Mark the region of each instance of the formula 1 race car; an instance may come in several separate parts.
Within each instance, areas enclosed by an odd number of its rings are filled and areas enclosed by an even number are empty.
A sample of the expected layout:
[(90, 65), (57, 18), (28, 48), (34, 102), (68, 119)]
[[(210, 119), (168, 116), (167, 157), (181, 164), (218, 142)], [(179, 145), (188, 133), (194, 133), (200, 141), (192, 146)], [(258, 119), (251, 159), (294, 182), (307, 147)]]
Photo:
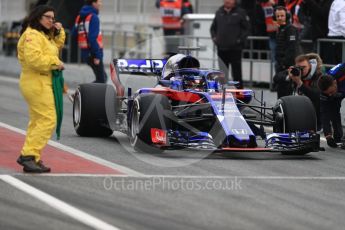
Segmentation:
[[(74, 127), (79, 136), (109, 136), (115, 131), (119, 131), (128, 135), (131, 144), (135, 150), (146, 152), (161, 152), (167, 149), (193, 149), (217, 151), (272, 151), (287, 154), (301, 155), (320, 150), (320, 136), (316, 132), (316, 114), (310, 100), (303, 96), (287, 96), (279, 99), (274, 107), (266, 107), (262, 95), (260, 101), (251, 89), (236, 89), (236, 82), (226, 82), (224, 75), (221, 71), (201, 68), (198, 60), (191, 56), (179, 54), (167, 59), (114, 59), (110, 66), (111, 78), (111, 84), (104, 84), (92, 83), (79, 85), (74, 95), (73, 112)], [(120, 80), (120, 74), (151, 75), (157, 76), (157, 85), (151, 88), (141, 88), (132, 94), (131, 88), (125, 89)], [(271, 133), (264, 131), (271, 126)]]

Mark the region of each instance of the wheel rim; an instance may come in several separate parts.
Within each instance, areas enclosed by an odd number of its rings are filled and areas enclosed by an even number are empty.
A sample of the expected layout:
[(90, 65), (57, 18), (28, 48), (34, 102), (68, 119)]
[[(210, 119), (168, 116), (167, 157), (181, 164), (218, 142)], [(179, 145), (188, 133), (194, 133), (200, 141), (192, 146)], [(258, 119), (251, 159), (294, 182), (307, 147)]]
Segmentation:
[(283, 118), (283, 133), (287, 132), (286, 131), (285, 117), (284, 110), (282, 106), (282, 104), (280, 104), (280, 108)]
[(131, 122), (131, 135), (132, 139), (135, 139), (137, 135), (139, 132), (139, 120), (140, 114), (138, 106), (139, 105), (135, 102), (133, 109), (132, 117)]
[(75, 94), (74, 100), (73, 113), (73, 117), (75, 126), (78, 126), (80, 124), (81, 116), (81, 102), (80, 93), (78, 89)]
[(285, 133), (286, 131), (286, 124), (284, 111), (283, 107), (281, 103), (279, 103), (279, 104), (276, 111), (276, 116), (278, 116), (278, 113), (281, 120), (279, 120), (279, 121), (281, 125), (281, 128), (280, 126), (278, 132), (280, 132)]

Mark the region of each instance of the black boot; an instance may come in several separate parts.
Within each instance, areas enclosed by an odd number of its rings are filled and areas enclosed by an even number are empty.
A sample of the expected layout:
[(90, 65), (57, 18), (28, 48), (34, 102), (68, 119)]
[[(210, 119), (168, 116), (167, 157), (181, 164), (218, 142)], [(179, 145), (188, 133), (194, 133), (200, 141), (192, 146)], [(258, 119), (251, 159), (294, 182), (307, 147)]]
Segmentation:
[(22, 155), (17, 159), (17, 163), (23, 166), (23, 170), (24, 172), (33, 173), (46, 173), (51, 171), (50, 168), (47, 167), (43, 165), (42, 161), (36, 162), (34, 156), (22, 156)]
[(41, 168), (43, 172), (50, 172), (51, 170), (51, 168), (44, 165), (43, 163), (44, 162), (40, 160), (40, 161), (37, 162), (37, 163)]

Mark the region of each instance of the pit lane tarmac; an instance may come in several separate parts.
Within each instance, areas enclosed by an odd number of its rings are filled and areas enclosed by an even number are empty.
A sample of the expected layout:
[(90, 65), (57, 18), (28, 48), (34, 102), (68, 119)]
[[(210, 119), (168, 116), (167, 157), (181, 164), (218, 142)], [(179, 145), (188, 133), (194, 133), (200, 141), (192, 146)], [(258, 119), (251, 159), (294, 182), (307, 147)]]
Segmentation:
[[(234, 153), (226, 155), (214, 155), (184, 167), (159, 167), (140, 161), (124, 150), (116, 139), (122, 138), (124, 142), (128, 137), (120, 136), (106, 138), (79, 138), (73, 130), (71, 104), (65, 99), (65, 105), (62, 143), (66, 149), (60, 149), (51, 141), (49, 148), (61, 150), (61, 156), (65, 154), (80, 157), (90, 165), (100, 167), (100, 171), (94, 172), (84, 167), (83, 172), (78, 172), (76, 161), (71, 159), (76, 165), (48, 174), (39, 175), (23, 174), (15, 162), (23, 142), (19, 143), (10, 161), (13, 166), (1, 167), (0, 194), (0, 229), (107, 229), (107, 227), (125, 229), (308, 229), (342, 229), (345, 224), (344, 214), (345, 206), (345, 159), (344, 150), (326, 148), (326, 152), (312, 154), (308, 157), (288, 157), (273, 153)], [(0, 78), (0, 121), (22, 129), (16, 133), (24, 134), (28, 118), (25, 104), (17, 87), (17, 81), (4, 81)], [(67, 214), (67, 210), (75, 207), (84, 219), (95, 218), (102, 223), (96, 226), (85, 223)], [(171, 151), (162, 156), (168, 161), (193, 157), (194, 153), (186, 154)], [(40, 193), (39, 197), (53, 196), (48, 201), (57, 206), (51, 206), (33, 195)], [(104, 168), (118, 171), (123, 174), (114, 172), (102, 174)], [(49, 155), (44, 151), (43, 159), (48, 165)], [(69, 205), (65, 211), (56, 208), (61, 206)], [(27, 188), (26, 185), (32, 186), (25, 192), (17, 187)], [(134, 169), (139, 175), (132, 175)], [(16, 132), (16, 128), (8, 130)], [(66, 150), (72, 150), (73, 154)]]

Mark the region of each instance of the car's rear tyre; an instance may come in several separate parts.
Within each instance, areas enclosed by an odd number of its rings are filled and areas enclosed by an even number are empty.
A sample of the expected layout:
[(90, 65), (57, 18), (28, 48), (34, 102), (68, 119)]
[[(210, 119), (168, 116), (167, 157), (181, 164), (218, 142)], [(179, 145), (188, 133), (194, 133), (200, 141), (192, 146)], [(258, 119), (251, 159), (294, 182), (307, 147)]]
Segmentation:
[[(76, 133), (81, 136), (96, 137), (105, 137), (110, 136), (113, 132), (109, 125), (106, 106), (115, 106), (115, 89), (110, 85), (98, 83), (90, 83), (88, 84), (83, 84), (79, 85), (74, 95), (73, 110), (73, 122)], [(109, 105), (109, 99), (112, 103), (110, 102), (111, 105)]]
[(167, 97), (163, 95), (157, 94), (143, 94), (136, 97), (133, 102), (133, 106), (131, 111), (130, 124), (129, 135), (131, 144), (136, 151), (144, 152), (149, 153), (160, 153), (164, 151), (163, 146), (159, 146), (155, 145), (152, 141), (151, 134), (151, 129), (154, 128), (167, 131), (167, 130), (171, 129), (172, 123), (171, 117), (173, 116), (170, 103)]
[[(316, 131), (317, 123), (316, 113), (313, 105), (311, 101), (308, 97), (304, 96), (285, 96), (278, 100), (274, 110), (274, 114), (276, 123), (273, 128), (275, 133), (286, 133), (303, 132)], [(312, 151), (312, 149), (307, 149), (303, 150), (282, 152), (282, 154), (287, 155), (304, 155)]]

